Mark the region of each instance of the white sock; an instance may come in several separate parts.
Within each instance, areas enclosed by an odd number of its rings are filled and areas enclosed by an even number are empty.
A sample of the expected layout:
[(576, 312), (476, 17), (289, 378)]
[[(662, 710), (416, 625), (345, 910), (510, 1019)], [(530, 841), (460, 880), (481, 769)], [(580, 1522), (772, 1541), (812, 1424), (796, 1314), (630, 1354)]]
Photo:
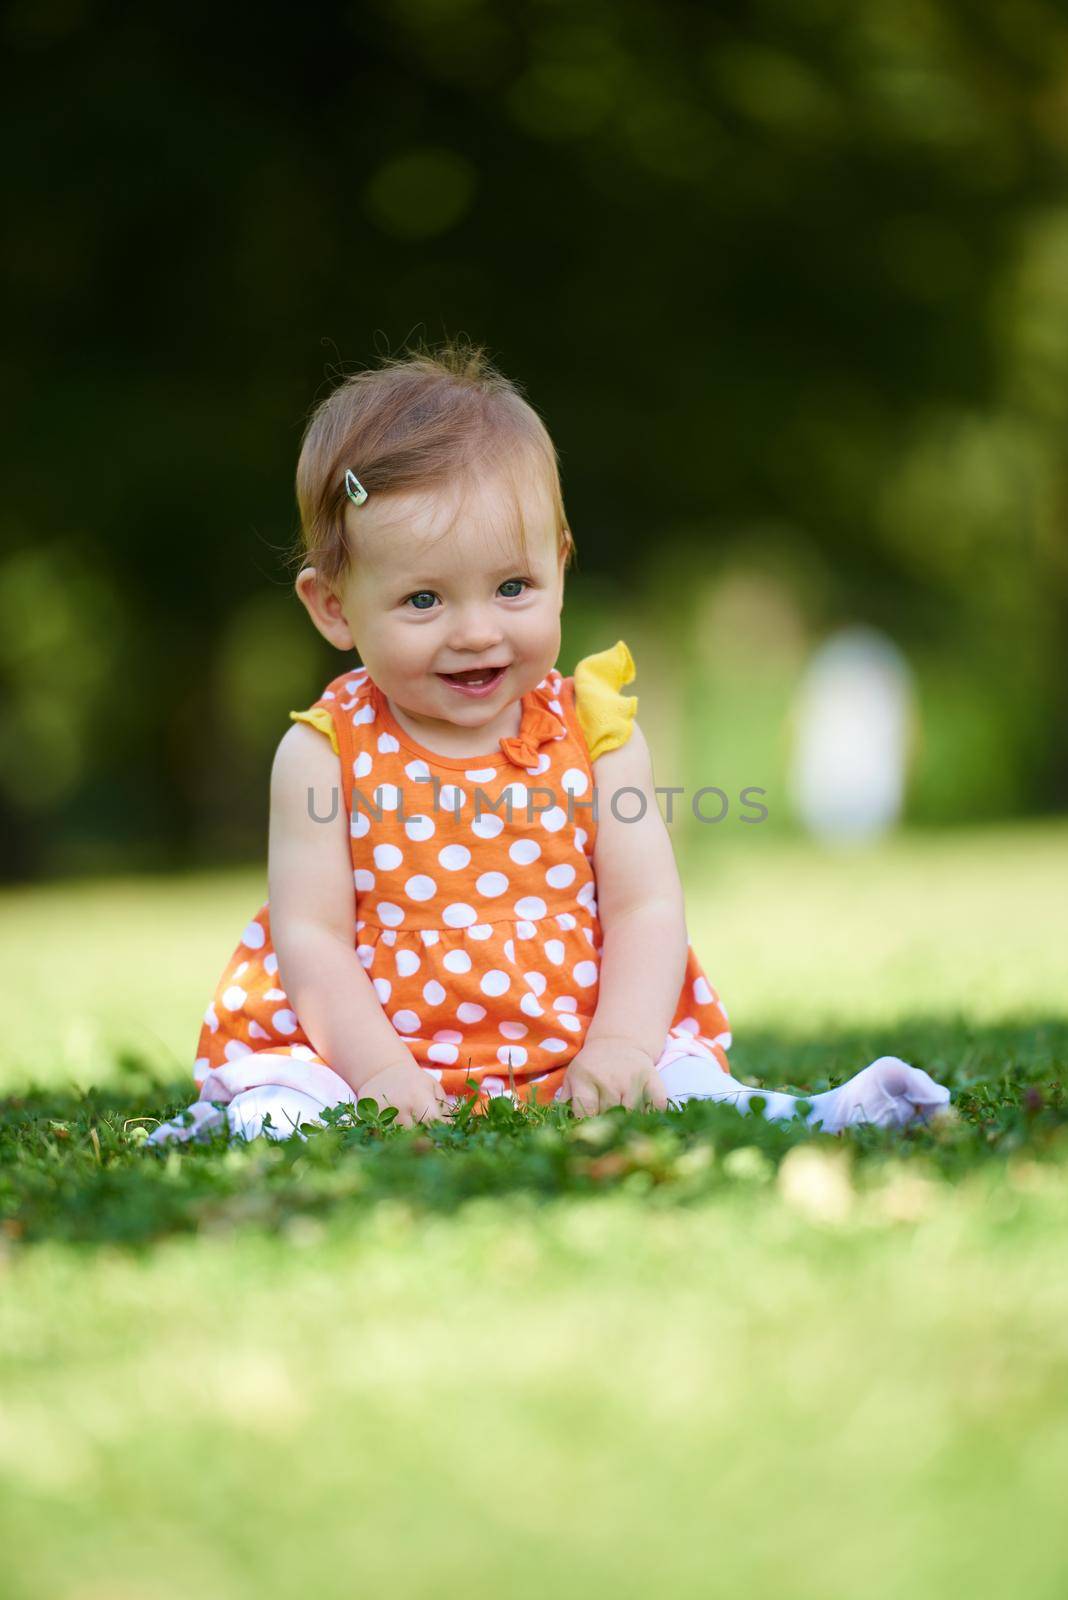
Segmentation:
[[(277, 1141), (292, 1137), (305, 1138), (299, 1127), (303, 1123), (321, 1124), (319, 1114), (323, 1108), (322, 1102), (311, 1095), (285, 1086), (272, 1084), (257, 1087), (235, 1095), (225, 1109), (232, 1133), (249, 1141), (264, 1134)], [(264, 1119), (270, 1112), (271, 1126), (264, 1128)]]
[(918, 1118), (922, 1120), (949, 1103), (950, 1091), (937, 1083), (922, 1069), (912, 1067), (895, 1056), (882, 1056), (838, 1087), (808, 1096), (795, 1096), (783, 1091), (765, 1090), (743, 1084), (719, 1068), (717, 1063), (703, 1057), (678, 1058), (659, 1070), (671, 1102), (681, 1105), (691, 1098), (731, 1102), (745, 1115), (754, 1096), (760, 1095), (765, 1100), (764, 1115), (767, 1120), (789, 1120), (795, 1116), (801, 1099), (807, 1100), (811, 1108), (805, 1118), (806, 1124), (834, 1134), (847, 1126), (868, 1123), (880, 1126), (901, 1127)]

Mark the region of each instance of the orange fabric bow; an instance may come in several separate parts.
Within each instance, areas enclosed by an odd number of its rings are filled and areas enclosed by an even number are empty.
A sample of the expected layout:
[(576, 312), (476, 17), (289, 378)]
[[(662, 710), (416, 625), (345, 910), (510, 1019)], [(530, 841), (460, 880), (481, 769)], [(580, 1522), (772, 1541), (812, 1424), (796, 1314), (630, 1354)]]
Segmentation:
[(559, 716), (549, 708), (547, 701), (550, 697), (546, 690), (534, 690), (524, 712), (519, 733), (513, 737), (500, 739), (500, 748), (509, 761), (523, 768), (533, 767), (537, 764), (540, 745), (566, 732), (566, 726)]

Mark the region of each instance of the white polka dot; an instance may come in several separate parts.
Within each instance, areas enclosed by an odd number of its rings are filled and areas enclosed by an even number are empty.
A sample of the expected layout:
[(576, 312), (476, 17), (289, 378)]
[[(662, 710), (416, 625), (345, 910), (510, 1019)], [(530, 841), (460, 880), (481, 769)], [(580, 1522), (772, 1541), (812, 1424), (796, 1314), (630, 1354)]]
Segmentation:
[(578, 1006), (577, 1000), (572, 996), (566, 995), (562, 995), (552, 1001), (554, 1009), (560, 1012), (568, 1012), (573, 1013), (577, 1012)]
[[(549, 699), (549, 706), (558, 716), (563, 717), (563, 708), (558, 698)], [(557, 685), (556, 693), (560, 693)]]
[(464, 1002), (457, 1007), (457, 1017), (459, 1021), (468, 1024), (478, 1022), (486, 1016), (486, 1008), (476, 1003)]
[(374, 791), (374, 801), (377, 807), (384, 811), (392, 811), (397, 810), (401, 802), (402, 796), (400, 789), (393, 783), (385, 783), (377, 786)]
[(391, 734), (385, 731), (379, 734), (377, 745), (379, 752), (384, 753), (394, 753), (398, 751), (400, 747), (396, 738)]
[(532, 1017), (536, 1017), (543, 1014), (543, 1009), (535, 995), (531, 993), (522, 996), (520, 1000), (520, 1010), (525, 1014)]
[(239, 1040), (229, 1040), (224, 1049), (224, 1055), (227, 1060), (234, 1061), (252, 1053), (251, 1048), (247, 1043)]
[(576, 875), (574, 867), (565, 863), (561, 863), (549, 868), (545, 875), (549, 886), (556, 889), (567, 888), (574, 880)]
[(398, 925), (403, 922), (405, 914), (401, 907), (392, 902), (385, 901), (377, 903), (376, 910), (380, 920), (385, 925), (391, 927)]
[(541, 847), (534, 839), (516, 839), (509, 847), (509, 857), (519, 865), (526, 865), (538, 858), (541, 853)]
[(544, 975), (536, 971), (524, 973), (525, 981), (534, 993), (540, 996), (544, 993), (547, 986), (547, 981)]
[(273, 951), (264, 958), (263, 964), (265, 971), (270, 975), (274, 975), (278, 969), (278, 961), (277, 956)]
[(522, 898), (515, 903), (515, 909), (518, 916), (525, 919), (536, 920), (546, 916), (547, 908), (544, 900), (536, 896), (528, 896)]
[(549, 755), (543, 752), (539, 752), (535, 766), (523, 769), (534, 776), (538, 776), (545, 772), (551, 766), (551, 759)]
[(513, 819), (519, 816), (525, 817), (528, 805), (529, 793), (528, 787), (524, 783), (516, 781), (509, 784), (501, 792), (501, 804), (506, 816), (508, 815), (509, 795), (512, 809), (511, 815)]
[(539, 819), (542, 826), (549, 832), (556, 832), (566, 824), (567, 820), (566, 814), (559, 806), (554, 806), (542, 813)]
[(471, 851), (464, 846), (456, 844), (450, 844), (442, 848), (438, 854), (438, 860), (442, 867), (451, 871), (460, 870), (467, 866), (471, 858)]
[(496, 768), (481, 768), (479, 769), (465, 770), (464, 774), (465, 778), (473, 782), (480, 783), (488, 782), (496, 776)]
[(395, 930), (386, 928), (381, 932), (381, 941), (384, 945), (392, 947), (396, 943), (397, 935)]
[(482, 977), (480, 981), (480, 989), (489, 996), (498, 996), (506, 992), (510, 986), (510, 979), (508, 974), (499, 969), (490, 969)]
[(280, 988), (275, 987), (266, 991), (263, 997), (265, 1001), (272, 1002), (283, 1001), (287, 998), (284, 991)]
[(569, 913), (561, 913), (554, 918), (561, 929), (567, 931), (574, 929), (577, 925), (575, 917)]
[(576, 964), (573, 970), (573, 976), (576, 982), (582, 987), (590, 987), (598, 982), (598, 967), (596, 963), (590, 960), (585, 960)]
[(501, 1063), (514, 1069), (524, 1066), (527, 1060), (527, 1052), (524, 1047), (517, 1045), (507, 1045), (498, 1048), (496, 1054)]
[(218, 1018), (214, 1008), (214, 1004), (210, 1004), (207, 1009), (204, 1015), (204, 1020), (212, 1032), (217, 1031), (219, 1024)]
[(367, 869), (357, 869), (354, 873), (354, 885), (357, 892), (365, 892), (375, 888), (375, 875)]
[(595, 934), (593, 929), (585, 926), (582, 930), (583, 935), (589, 944), (596, 949), (597, 947)]
[(713, 1000), (712, 992), (705, 978), (699, 975), (692, 983), (694, 1001), (699, 1004), (711, 1004)]
[(354, 724), (360, 724), (369, 723), (375, 720), (375, 709), (373, 703), (368, 701), (354, 713), (352, 720)]
[(407, 776), (414, 782), (426, 782), (431, 776), (429, 765), (421, 757), (407, 762), (404, 769)]
[(374, 948), (369, 945), (360, 944), (357, 948), (357, 955), (362, 965), (366, 968), (370, 966), (374, 958)]
[(470, 956), (465, 950), (455, 949), (446, 953), (443, 959), (443, 965), (450, 972), (459, 974), (468, 972), (471, 968), (472, 964)]
[(484, 897), (491, 898), (503, 894), (509, 886), (509, 880), (502, 872), (492, 871), (481, 874), (476, 881), (476, 889)]
[(516, 960), (514, 940), (510, 938), (505, 941), (503, 948), (506, 957), (513, 965)]
[(492, 925), (481, 923), (474, 923), (468, 929), (468, 937), (478, 940), (485, 940), (491, 937), (493, 930)]
[(403, 862), (403, 854), (399, 848), (392, 844), (384, 843), (376, 846), (373, 851), (373, 857), (376, 867), (384, 871), (395, 869)]
[(434, 1042), (458, 1044), (462, 1043), (463, 1039), (463, 1034), (457, 1030), (449, 1029), (441, 1029), (435, 1031), (433, 1035)]
[(595, 886), (590, 880), (582, 885), (575, 898), (579, 904), (592, 910), (595, 897)]
[(433, 1006), (442, 1004), (446, 997), (446, 992), (443, 986), (436, 980), (431, 980), (424, 985), (422, 992), (424, 1000), (429, 1004)]
[(408, 879), (405, 884), (405, 891), (409, 898), (417, 902), (424, 902), (433, 898), (437, 891), (437, 886), (433, 879), (424, 874), (416, 874)]
[(281, 1009), (273, 1014), (271, 1020), (273, 1028), (284, 1035), (288, 1035), (296, 1031), (298, 1025), (296, 1016), (291, 1009)]
[(222, 997), (222, 1003), (229, 1011), (237, 1011), (242, 1007), (247, 997), (247, 991), (238, 985), (232, 985), (227, 988)]
[(526, 1024), (510, 1020), (505, 1020), (499, 1023), (499, 1031), (502, 1036), (508, 1039), (517, 1040), (525, 1036), (529, 1030)]
[(557, 1024), (573, 1032), (581, 1031), (582, 1024), (579, 1018), (569, 1013), (562, 1013), (557, 1016)]
[(449, 783), (441, 784), (438, 797), (440, 808), (455, 815), (462, 808), (466, 801), (466, 793), (460, 786)]
[(239, 980), (247, 969), (249, 965), (248, 961), (242, 961), (235, 969), (233, 973), (234, 981)]
[(373, 979), (373, 986), (380, 1002), (384, 1005), (389, 999), (392, 992), (392, 985), (389, 979), (381, 977), (377, 977)]
[(557, 1053), (566, 1050), (568, 1046), (567, 1042), (561, 1039), (553, 1037), (543, 1039), (540, 1043), (540, 1047), (545, 1050), (553, 1053)]
[(363, 810), (353, 810), (350, 822), (350, 835), (355, 838), (360, 838), (368, 833), (370, 826), (370, 816)]
[(447, 1064), (455, 1063), (458, 1057), (459, 1052), (455, 1044), (443, 1043), (432, 1043), (427, 1050), (427, 1055), (430, 1060)]
[(420, 936), (425, 946), (429, 947), (435, 944), (439, 941), (439, 932), (435, 929), (428, 929), (420, 931)]
[(470, 825), (472, 833), (481, 838), (487, 840), (493, 839), (501, 833), (504, 827), (504, 820), (498, 815), (487, 812), (472, 820)]
[(455, 902), (446, 906), (442, 912), (442, 919), (446, 926), (455, 928), (460, 927), (467, 927), (477, 922), (477, 914), (472, 907), (462, 902)]
[(420, 957), (413, 951), (406, 949), (397, 949), (395, 956), (396, 970), (401, 977), (408, 977), (418, 971), (421, 965)]
[(532, 922), (521, 919), (516, 923), (516, 936), (522, 939), (527, 939), (535, 937), (537, 930), (536, 925)]
[(692, 1035), (696, 1035), (700, 1033), (700, 1026), (697, 1020), (691, 1017), (686, 1017), (674, 1026), (676, 1028)]
[(584, 847), (588, 836), (585, 830), (581, 828), (576, 828), (573, 844), (575, 848), (580, 852), (584, 853)]
[(562, 775), (560, 782), (562, 787), (577, 796), (584, 794), (588, 786), (588, 778), (584, 772), (576, 768), (568, 768)]
[(408, 1034), (417, 1032), (420, 1027), (420, 1019), (412, 1010), (402, 1009), (393, 1014), (392, 1021), (395, 1028), (398, 1032)]
[(353, 774), (355, 779), (360, 779), (366, 776), (371, 772), (373, 763), (370, 753), (366, 751), (361, 751), (353, 763)]
[(241, 941), (245, 946), (251, 949), (259, 949), (264, 945), (266, 936), (263, 927), (253, 920), (244, 931)]
[(418, 814), (409, 818), (405, 824), (405, 830), (408, 837), (415, 842), (423, 842), (434, 834), (436, 826), (431, 817), (422, 814)]
[(480, 1084), (480, 1088), (491, 1096), (497, 1096), (506, 1092), (506, 1084), (501, 1078), (495, 1075), (489, 1074), (482, 1077)]
[(547, 940), (544, 948), (547, 958), (556, 965), (560, 965), (564, 961), (565, 948), (562, 942), (556, 939)]

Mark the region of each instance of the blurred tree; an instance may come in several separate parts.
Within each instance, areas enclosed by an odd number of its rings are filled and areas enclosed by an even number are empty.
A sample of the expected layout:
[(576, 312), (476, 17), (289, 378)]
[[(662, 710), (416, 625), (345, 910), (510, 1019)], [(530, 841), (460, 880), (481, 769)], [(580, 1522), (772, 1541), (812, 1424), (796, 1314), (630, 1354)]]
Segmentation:
[[(1068, 559), (1066, 552), (1068, 17), (1046, 0), (817, 0), (804, 7), (768, 0), (701, 8), (682, 0), (579, 0), (505, 7), (485, 0), (381, 0), (369, 5), (186, 7), (164, 19), (105, 0), (16, 0), (4, 17), (9, 163), (3, 263), (9, 307), (6, 491), (0, 613), (27, 640), (1, 649), (0, 803), (7, 875), (262, 851), (267, 769), (289, 705), (313, 696), (339, 663), (318, 641), (294, 648), (283, 554), (293, 537), (292, 476), (303, 415), (340, 371), (420, 337), (467, 332), (523, 382), (559, 442), (585, 592), (608, 618), (674, 548), (703, 580), (680, 582), (670, 615), (693, 639), (710, 580), (760, 548), (765, 526), (812, 555), (821, 578), (803, 607), (809, 630), (860, 619), (884, 628), (909, 652), (925, 692), (990, 715), (1004, 772), (927, 784), (918, 814), (944, 818), (1068, 801)], [(252, 744), (233, 733), (249, 617), (286, 642), (270, 717), (256, 701)], [(581, 616), (566, 635), (591, 645)]]

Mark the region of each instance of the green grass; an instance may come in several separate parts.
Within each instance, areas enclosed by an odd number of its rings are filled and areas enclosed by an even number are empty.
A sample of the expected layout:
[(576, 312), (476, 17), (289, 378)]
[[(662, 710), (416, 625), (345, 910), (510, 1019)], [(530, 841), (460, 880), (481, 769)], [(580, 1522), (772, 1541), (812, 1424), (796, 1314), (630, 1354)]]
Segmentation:
[(1068, 1192), (1068, 828), (1049, 825), (907, 839), (859, 857), (825, 857), (796, 844), (759, 842), (686, 864), (691, 937), (731, 1013), (739, 1077), (815, 1090), (892, 1050), (952, 1085), (957, 1114), (935, 1129), (830, 1139), (703, 1104), (658, 1117), (620, 1113), (577, 1124), (560, 1108), (410, 1132), (348, 1118), (300, 1143), (141, 1149), (140, 1122), (184, 1105), (199, 1012), (263, 885), (255, 874), (73, 886), (2, 895), (0, 952), (11, 986), (0, 1074), (7, 1093), (0, 1130), (0, 1513), (5, 1599), (383, 1594), (843, 1596), (1063, 1595), (1068, 1543), (1060, 1508), (1068, 1465), (1068, 1275), (1064, 1266)]

